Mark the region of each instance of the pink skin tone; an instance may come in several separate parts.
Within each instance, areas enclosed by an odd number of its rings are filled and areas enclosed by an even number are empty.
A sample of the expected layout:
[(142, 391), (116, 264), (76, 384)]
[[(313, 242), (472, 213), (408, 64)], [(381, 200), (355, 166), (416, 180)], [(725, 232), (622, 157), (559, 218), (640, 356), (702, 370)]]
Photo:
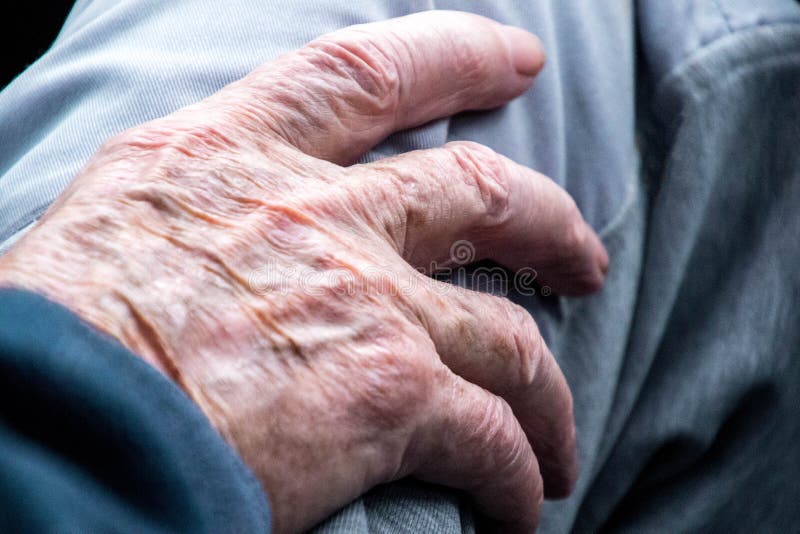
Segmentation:
[[(183, 388), (259, 477), (272, 503), (276, 533), (306, 529), (375, 485), (409, 475), (466, 490), (492, 527), (507, 531), (534, 531), (543, 496), (567, 496), (577, 476), (572, 400), (568, 385), (528, 313), (506, 300), (448, 286), (420, 274), (414, 267), (446, 262), (453, 241), (469, 240), (480, 258), (491, 258), (511, 268), (536, 267), (543, 282), (562, 294), (579, 295), (599, 290), (608, 268), (607, 253), (568, 195), (549, 179), (473, 143), (458, 143), (357, 166), (356, 158), (392, 132), (465, 110), (497, 107), (526, 91), (545, 62), (541, 45), (533, 35), (473, 15), (451, 12), (431, 12), (340, 30), (261, 67), (202, 102), (115, 136), (99, 150), (37, 227), (0, 260), (0, 284), (35, 290), (66, 306), (132, 350)], [(253, 273), (266, 274), (255, 288)]]

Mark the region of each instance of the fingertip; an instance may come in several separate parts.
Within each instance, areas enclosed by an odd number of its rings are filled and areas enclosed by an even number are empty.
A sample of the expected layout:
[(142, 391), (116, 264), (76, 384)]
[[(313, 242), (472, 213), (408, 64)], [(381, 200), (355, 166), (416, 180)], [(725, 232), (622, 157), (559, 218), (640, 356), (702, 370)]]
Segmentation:
[(552, 500), (556, 500), (568, 498), (572, 494), (577, 483), (579, 469), (576, 461), (566, 466), (560, 466), (560, 471), (552, 470), (544, 465), (541, 465), (544, 490), (544, 497)]
[(514, 512), (512, 517), (502, 517), (491, 513), (481, 506), (480, 502), (475, 502), (478, 513), (476, 519), (476, 531), (481, 534), (495, 533), (500, 534), (530, 534), (537, 531), (540, 521), (541, 508), (546, 497), (542, 478), (537, 476), (534, 482), (535, 488), (527, 503), (522, 503)]
[(598, 245), (596, 254), (595, 258), (599, 268), (604, 277), (608, 275), (610, 266), (610, 259), (607, 251), (605, 247), (602, 243), (598, 237)]
[(590, 294), (600, 291), (604, 284), (609, 271), (610, 258), (606, 249), (598, 235), (590, 228), (594, 243), (593, 247), (594, 251), (593, 259), (595, 263), (596, 270), (590, 281), (588, 289)]
[(593, 294), (599, 292), (604, 286), (609, 269), (609, 255), (604, 245), (591, 226), (584, 222), (586, 234), (588, 238), (582, 262), (584, 267), (566, 279), (551, 285), (559, 287), (556, 292), (565, 296), (580, 296)]
[(530, 77), (537, 75), (545, 65), (546, 59), (543, 45), (539, 38), (533, 34), (521, 28), (507, 25), (502, 27), (501, 32), (507, 44), (512, 62), (518, 73)]

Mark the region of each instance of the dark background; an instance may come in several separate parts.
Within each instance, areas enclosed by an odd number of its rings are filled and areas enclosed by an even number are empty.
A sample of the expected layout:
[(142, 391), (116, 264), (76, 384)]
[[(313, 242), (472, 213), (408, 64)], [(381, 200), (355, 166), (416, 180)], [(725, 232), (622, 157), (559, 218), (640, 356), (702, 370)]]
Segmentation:
[(60, 29), (75, 0), (29, 0), (20, 2), (7, 2), (0, 12), (0, 89), (5, 87), (15, 77), (49, 48)]

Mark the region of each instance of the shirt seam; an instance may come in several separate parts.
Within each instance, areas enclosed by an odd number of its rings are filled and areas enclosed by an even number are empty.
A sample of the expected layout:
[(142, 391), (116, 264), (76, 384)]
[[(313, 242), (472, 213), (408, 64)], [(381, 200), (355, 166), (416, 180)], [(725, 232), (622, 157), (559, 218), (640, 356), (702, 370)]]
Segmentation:
[[(750, 33), (757, 35), (767, 28), (779, 31), (783, 30), (800, 29), (800, 20), (796, 22), (758, 24), (734, 32), (719, 38), (697, 50), (673, 68), (656, 84), (655, 101), (662, 101), (662, 96), (670, 92), (670, 88), (684, 79), (688, 69), (691, 65), (704, 62), (703, 55), (710, 53), (718, 53), (718, 50), (712, 50), (716, 47), (725, 48), (725, 40), (745, 37)], [(774, 61), (780, 58), (795, 55), (795, 50), (768, 55), (751, 56), (747, 58), (746, 64), (739, 65), (723, 79), (727, 80), (752, 67), (754, 63), (761, 63), (768, 59)]]
[[(736, 33), (731, 23), (730, 18), (726, 11), (722, 7), (719, 2), (719, 0), (712, 0), (713, 5), (715, 6), (718, 11), (726, 29), (728, 34)], [(710, 40), (709, 43), (715, 41), (716, 39)]]

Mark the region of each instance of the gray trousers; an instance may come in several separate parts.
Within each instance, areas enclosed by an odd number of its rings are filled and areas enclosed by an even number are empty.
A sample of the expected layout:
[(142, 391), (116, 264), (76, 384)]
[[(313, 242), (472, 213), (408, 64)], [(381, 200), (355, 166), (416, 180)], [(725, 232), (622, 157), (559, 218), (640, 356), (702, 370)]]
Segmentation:
[[(335, 28), (433, 8), (473, 11), (538, 33), (548, 53), (549, 62), (532, 91), (498, 111), (458, 116), (395, 135), (364, 157), (368, 160), (458, 139), (475, 140), (552, 177), (570, 192), (611, 253), (611, 272), (603, 292), (590, 298), (574, 299), (508, 294), (532, 312), (565, 373), (574, 394), (582, 472), (572, 498), (544, 504), (542, 531), (800, 531), (800, 245), (800, 8), (794, 0), (485, 0), (184, 0), (79, 0), (53, 48), (0, 94), (0, 251), (37, 219), (107, 136), (203, 98), (262, 62)], [(455, 532), (474, 528), (469, 503), (452, 491), (407, 480), (377, 488), (321, 525), (320, 532)]]

